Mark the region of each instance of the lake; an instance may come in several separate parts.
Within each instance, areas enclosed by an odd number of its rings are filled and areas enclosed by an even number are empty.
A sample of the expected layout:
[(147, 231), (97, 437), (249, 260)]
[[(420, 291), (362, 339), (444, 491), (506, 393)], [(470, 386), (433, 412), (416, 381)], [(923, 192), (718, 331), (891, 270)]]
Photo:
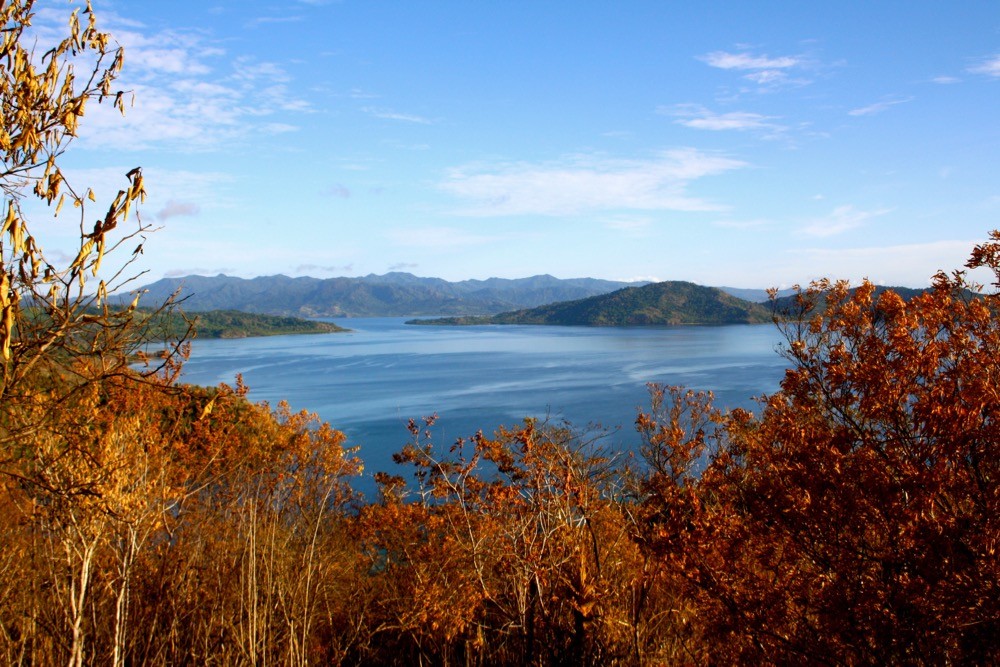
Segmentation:
[(242, 373), (253, 401), (288, 401), (295, 410), (307, 409), (347, 434), (351, 445), (360, 445), (366, 479), (356, 486), (370, 492), (372, 473), (382, 470), (398, 473), (390, 457), (408, 440), (407, 419), (439, 414), (432, 436), (439, 445), (451, 445), (457, 437), (468, 437), (480, 429), (489, 434), (499, 424), (515, 425), (528, 416), (565, 420), (582, 427), (592, 423), (621, 428), (611, 438), (622, 447), (634, 447), (639, 439), (632, 428), (637, 410), (648, 405), (646, 383), (656, 382), (715, 392), (718, 406), (755, 408), (754, 397), (775, 391), (788, 363), (775, 351), (782, 337), (773, 325), (757, 325), (611, 328), (526, 326), (441, 327), (404, 325), (405, 318), (336, 319), (352, 333), (195, 341), (182, 380), (206, 386), (233, 382), (236, 373)]

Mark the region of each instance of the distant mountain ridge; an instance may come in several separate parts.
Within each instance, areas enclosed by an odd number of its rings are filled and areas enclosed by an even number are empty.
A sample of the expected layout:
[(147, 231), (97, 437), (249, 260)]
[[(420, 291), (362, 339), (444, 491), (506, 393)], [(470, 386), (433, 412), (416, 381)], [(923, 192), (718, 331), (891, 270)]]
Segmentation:
[(559, 279), (549, 275), (539, 275), (521, 279), (494, 278), (451, 282), (438, 278), (419, 277), (409, 273), (394, 272), (355, 278), (342, 277), (326, 279), (278, 275), (246, 279), (223, 275), (165, 278), (145, 286), (146, 292), (139, 301), (141, 305), (155, 307), (179, 289), (183, 309), (192, 312), (211, 310), (234, 310), (275, 315), (306, 317), (360, 317), (430, 315), (488, 315), (563, 301), (570, 301), (610, 292), (624, 287), (644, 284), (586, 278)]
[(635, 287), (627, 287), (608, 294), (503, 313), (489, 317), (440, 318), (433, 320), (412, 320), (411, 324), (463, 325), (468, 324), (520, 324), (598, 326), (701, 325), (772, 322), (772, 312), (769, 307), (735, 297), (718, 288), (702, 286), (687, 282), (670, 281)]

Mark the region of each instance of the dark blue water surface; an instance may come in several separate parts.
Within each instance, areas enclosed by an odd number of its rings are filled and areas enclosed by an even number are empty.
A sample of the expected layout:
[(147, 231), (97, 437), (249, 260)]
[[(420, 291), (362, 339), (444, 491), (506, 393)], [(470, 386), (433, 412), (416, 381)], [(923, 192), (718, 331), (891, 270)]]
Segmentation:
[[(336, 321), (352, 333), (196, 341), (182, 380), (203, 385), (233, 382), (236, 373), (242, 373), (253, 400), (288, 401), (294, 409), (308, 409), (347, 434), (351, 445), (358, 445), (366, 466), (366, 479), (379, 470), (396, 472), (390, 458), (408, 439), (406, 420), (436, 413), (440, 416), (432, 435), (439, 444), (450, 445), (457, 437), (468, 437), (480, 429), (488, 433), (501, 424), (515, 425), (528, 416), (565, 420), (582, 427), (590, 423), (622, 428), (612, 436), (615, 443), (628, 449), (638, 442), (632, 426), (638, 408), (648, 405), (647, 383), (656, 382), (714, 391), (718, 406), (755, 408), (753, 398), (776, 390), (787, 363), (776, 351), (781, 335), (772, 325), (740, 325), (716, 327), (597, 328), (585, 327), (513, 326), (442, 327), (404, 325), (404, 318), (361, 318)], [(371, 488), (370, 480), (358, 486)]]

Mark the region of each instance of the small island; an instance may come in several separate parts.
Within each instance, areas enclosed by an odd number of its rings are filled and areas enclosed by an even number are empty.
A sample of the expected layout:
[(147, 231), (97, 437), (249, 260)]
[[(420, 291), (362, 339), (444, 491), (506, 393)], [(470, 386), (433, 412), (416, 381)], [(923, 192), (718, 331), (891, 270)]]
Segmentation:
[(178, 312), (172, 311), (155, 315), (146, 313), (153, 320), (148, 323), (148, 330), (152, 338), (164, 340), (182, 338), (188, 329), (188, 322), (192, 322), (198, 339), (229, 339), (281, 335), (318, 334), (348, 332), (349, 330), (332, 323), (287, 316), (278, 316), (232, 310), (210, 310), (185, 316)]
[(535, 325), (600, 326), (714, 325), (769, 323), (773, 322), (772, 310), (768, 306), (739, 299), (719, 289), (681, 281), (671, 281), (621, 289), (611, 293), (573, 301), (561, 302), (538, 307), (507, 312), (492, 316), (453, 317), (409, 320), (407, 324), (436, 325), (530, 324)]

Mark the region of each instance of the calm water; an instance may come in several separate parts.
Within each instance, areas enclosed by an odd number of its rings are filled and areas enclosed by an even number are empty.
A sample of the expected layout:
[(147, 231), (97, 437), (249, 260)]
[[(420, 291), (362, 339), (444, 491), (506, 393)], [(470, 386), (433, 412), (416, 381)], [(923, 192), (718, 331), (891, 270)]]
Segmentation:
[(637, 439), (632, 428), (637, 409), (648, 404), (645, 384), (652, 381), (714, 391), (719, 405), (753, 407), (753, 397), (776, 390), (787, 363), (775, 352), (780, 336), (772, 325), (742, 325), (719, 327), (609, 328), (520, 326), (432, 327), (403, 325), (403, 317), (337, 320), (354, 331), (344, 334), (196, 341), (183, 380), (204, 385), (233, 382), (236, 373), (242, 373), (253, 400), (288, 401), (294, 409), (308, 409), (347, 434), (352, 445), (360, 445), (368, 476), (379, 470), (395, 471), (390, 456), (407, 441), (406, 420), (436, 413), (440, 416), (433, 439), (448, 446), (457, 438), (470, 436), (480, 429), (487, 433), (500, 424), (518, 424), (525, 416), (549, 416), (581, 426), (593, 423), (622, 428), (612, 437), (623, 446), (634, 445)]

